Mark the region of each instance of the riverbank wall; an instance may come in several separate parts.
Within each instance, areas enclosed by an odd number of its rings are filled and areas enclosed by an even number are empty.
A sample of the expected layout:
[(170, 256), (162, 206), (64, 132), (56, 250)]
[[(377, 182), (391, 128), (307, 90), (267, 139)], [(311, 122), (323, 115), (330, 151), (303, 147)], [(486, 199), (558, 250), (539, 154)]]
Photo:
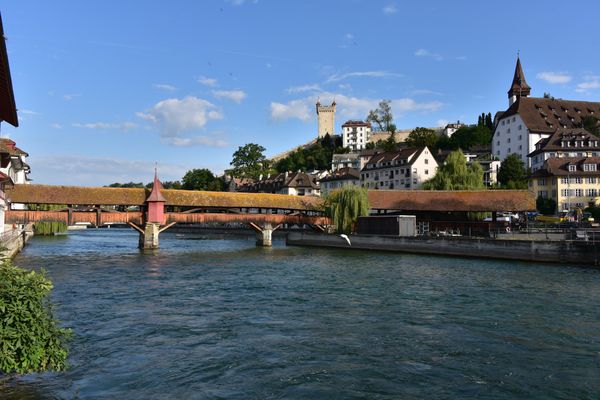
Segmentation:
[(583, 241), (566, 241), (510, 240), (458, 237), (448, 237), (432, 238), (365, 235), (349, 235), (350, 245), (343, 236), (294, 232), (287, 235), (286, 245), (338, 248), (364, 250), (376, 250), (402, 252), (419, 254), (499, 259), (576, 264), (584, 266), (598, 267), (600, 254), (598, 243), (594, 243)]
[(6, 231), (0, 236), (0, 259), (12, 259), (22, 250), (29, 238), (33, 236), (32, 224), (28, 224), (17, 228)]

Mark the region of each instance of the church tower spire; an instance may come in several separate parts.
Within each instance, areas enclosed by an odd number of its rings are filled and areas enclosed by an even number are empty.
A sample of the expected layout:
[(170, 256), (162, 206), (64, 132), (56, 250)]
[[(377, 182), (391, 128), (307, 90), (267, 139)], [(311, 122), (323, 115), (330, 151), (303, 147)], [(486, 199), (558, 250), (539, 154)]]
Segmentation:
[(519, 56), (518, 55), (517, 59), (514, 75), (511, 87), (508, 92), (509, 106), (516, 102), (518, 98), (530, 96), (531, 88), (527, 83), (524, 75)]

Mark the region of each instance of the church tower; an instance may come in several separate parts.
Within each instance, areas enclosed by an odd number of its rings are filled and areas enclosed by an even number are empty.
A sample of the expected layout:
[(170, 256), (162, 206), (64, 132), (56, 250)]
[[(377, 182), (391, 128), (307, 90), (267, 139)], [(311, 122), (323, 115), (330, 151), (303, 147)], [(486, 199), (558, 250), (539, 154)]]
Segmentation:
[(522, 68), (519, 57), (518, 56), (515, 71), (511, 87), (509, 91), (508, 90), (509, 107), (519, 99), (517, 98), (530, 96), (531, 88), (527, 83)]
[(330, 106), (322, 106), (318, 100), (316, 106), (316, 112), (318, 116), (318, 138), (321, 139), (327, 134), (331, 136), (335, 135), (334, 128), (334, 120), (336, 107), (336, 103), (334, 100)]

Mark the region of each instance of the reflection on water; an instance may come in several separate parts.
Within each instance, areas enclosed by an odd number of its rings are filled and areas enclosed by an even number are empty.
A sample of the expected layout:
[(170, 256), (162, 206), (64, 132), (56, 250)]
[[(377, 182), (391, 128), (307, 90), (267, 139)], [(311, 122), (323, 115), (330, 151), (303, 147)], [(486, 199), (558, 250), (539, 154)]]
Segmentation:
[(285, 247), (280, 241), (271, 249), (255, 248), (253, 236), (222, 240), (185, 240), (173, 234), (161, 234), (161, 249), (152, 253), (138, 252), (135, 232), (122, 230), (92, 230), (73, 233), (61, 238), (34, 238), (15, 262), (22, 266), (46, 268), (55, 285), (53, 297), (60, 320), (76, 333), (71, 345), (70, 370), (59, 374), (41, 374), (10, 380), (0, 387), (0, 398), (21, 399), (89, 398), (94, 399), (134, 398), (155, 399), (222, 398), (490, 398), (499, 399), (598, 398), (600, 394), (600, 320), (597, 307), (600, 302), (600, 271), (583, 268), (494, 261)]

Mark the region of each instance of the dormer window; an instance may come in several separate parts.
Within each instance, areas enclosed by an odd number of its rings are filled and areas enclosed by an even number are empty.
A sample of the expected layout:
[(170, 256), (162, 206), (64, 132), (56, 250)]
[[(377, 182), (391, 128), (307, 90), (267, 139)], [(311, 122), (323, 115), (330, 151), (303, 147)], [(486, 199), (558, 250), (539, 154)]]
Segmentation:
[(573, 172), (576, 171), (576, 165), (571, 164), (571, 165), (568, 166), (568, 168), (569, 172)]

